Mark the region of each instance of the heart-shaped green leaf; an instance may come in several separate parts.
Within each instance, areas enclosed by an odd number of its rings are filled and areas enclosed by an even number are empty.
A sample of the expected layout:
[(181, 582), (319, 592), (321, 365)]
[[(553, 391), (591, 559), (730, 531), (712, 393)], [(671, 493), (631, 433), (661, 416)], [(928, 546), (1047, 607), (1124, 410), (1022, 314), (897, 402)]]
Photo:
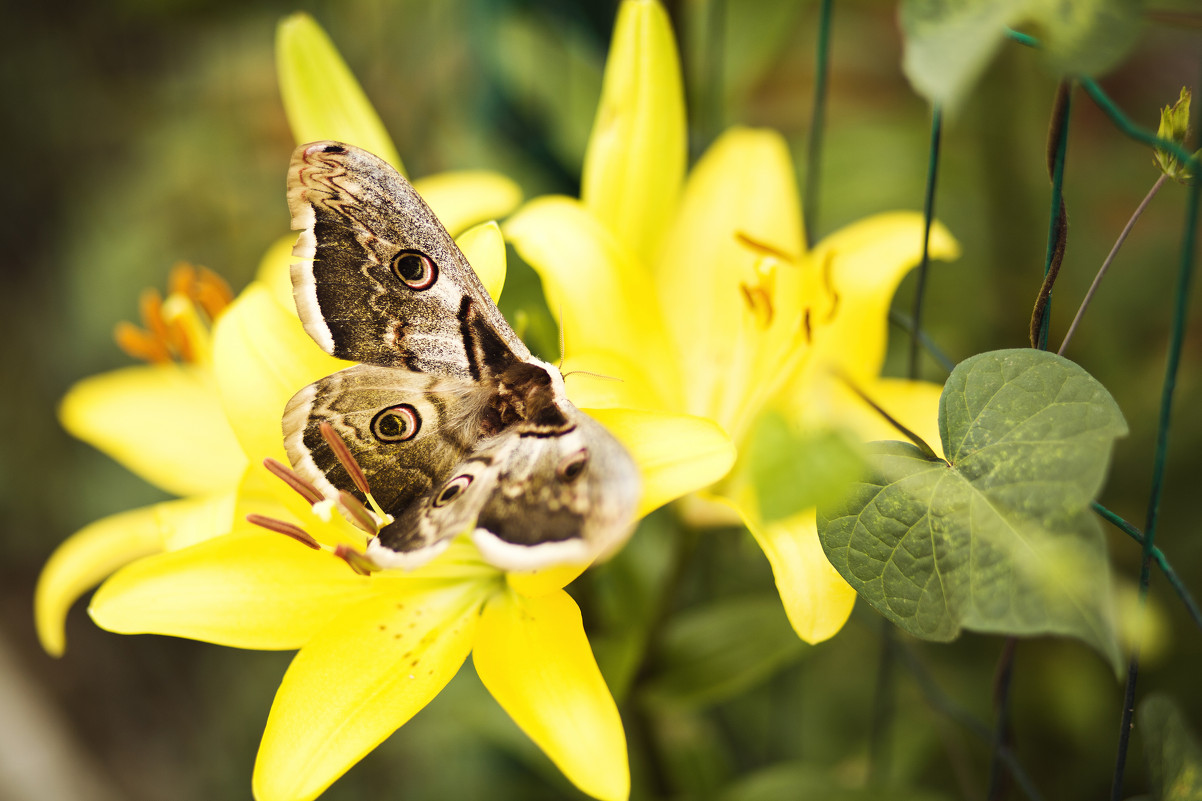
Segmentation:
[(1016, 635), (1057, 634), (1077, 637), (1103, 653), (1118, 671), (1120, 662), (1111, 609), (1110, 572), (1103, 537), (1089, 506), (1104, 481), (1114, 439), (1127, 433), (1122, 414), (1106, 390), (1080, 367), (1052, 353), (1025, 349), (983, 353), (958, 365), (945, 386), (940, 405), (940, 433), (947, 462), (931, 459), (910, 443), (876, 442), (867, 448), (872, 477), (856, 485), (842, 502), (818, 510), (818, 527), (825, 553), (842, 576), (875, 608), (906, 631), (929, 640), (951, 640), (963, 629)]

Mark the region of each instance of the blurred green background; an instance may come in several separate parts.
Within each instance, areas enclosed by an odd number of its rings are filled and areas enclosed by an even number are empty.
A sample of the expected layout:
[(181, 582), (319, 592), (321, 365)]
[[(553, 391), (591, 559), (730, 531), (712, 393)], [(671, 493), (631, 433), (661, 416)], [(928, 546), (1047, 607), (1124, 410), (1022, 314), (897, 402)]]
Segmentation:
[[(15, 4), (7, 8), (2, 86), (8, 189), (3, 194), (0, 311), (4, 438), (0, 459), (0, 799), (228, 799), (249, 797), (254, 750), (288, 654), (244, 652), (158, 637), (119, 637), (93, 627), (80, 604), (68, 622), (68, 652), (60, 661), (42, 654), (32, 630), (32, 599), (37, 573), (52, 549), (74, 530), (103, 515), (159, 500), (162, 495), (57, 427), (55, 405), (72, 381), (129, 363), (110, 338), (117, 321), (136, 318), (139, 291), (164, 286), (168, 269), (179, 259), (204, 264), (243, 287), (267, 246), (289, 230), (282, 182), (293, 143), (279, 103), (272, 50), (275, 24), (293, 10), (307, 10), (326, 28), (374, 102), (414, 177), (450, 168), (498, 168), (520, 181), (528, 197), (550, 191), (574, 193), (617, 3), (540, 0), (272, 2), (121, 0), (107, 3)], [(671, 611), (623, 702), (638, 797), (753, 799), (832, 797), (831, 782), (857, 786), (865, 779), (881, 643), (881, 619), (862, 604), (835, 640), (809, 649), (790, 637), (763, 557), (745, 533), (731, 529), (680, 540), (662, 514), (611, 564), (575, 585), (604, 666), (626, 616), (661, 601)], [(959, 116), (946, 123), (936, 209), (965, 248), (958, 263), (933, 267), (925, 322), (932, 337), (956, 361), (982, 350), (1022, 346), (1043, 263), (1049, 189), (1044, 157), (1047, 120), (1056, 82), (1030, 50), (1007, 44)], [(892, 2), (843, 0), (835, 4), (828, 122), (818, 217), (819, 234), (876, 211), (922, 207), (930, 112), (900, 74), (901, 39)], [(695, 156), (725, 125), (736, 123), (776, 127), (789, 138), (801, 174), (811, 112), (817, 2), (798, 0), (668, 3), (684, 55)], [(1132, 427), (1120, 445), (1103, 503), (1142, 526), (1185, 199), (1181, 186), (1168, 185), (1137, 225), (1069, 353), (1112, 391)], [(502, 713), (467, 667), (442, 696), (331, 789), (324, 799), (558, 798), (578, 795)], [(1076, 643), (1041, 639), (1018, 643), (1012, 699), (1015, 751), (1048, 799), (1098, 798), (1110, 787), (1122, 690), (1100, 659)], [(1068, 252), (1056, 294), (1051, 342), (1058, 343), (1081, 296), (1126, 219), (1157, 177), (1149, 150), (1125, 139), (1080, 92), (1074, 102), (1065, 191), (1070, 221)], [(906, 666), (895, 668), (887, 779), (929, 792), (905, 797), (986, 798), (990, 748), (929, 705)], [(1184, 353), (1159, 542), (1192, 590), (1202, 593), (1202, 544), (1192, 503), (1202, 471), (1202, 329), (1194, 323)], [(1189, 14), (1151, 19), (1136, 49), (1102, 85), (1133, 118), (1151, 128), (1184, 83), (1200, 88), (1202, 29)], [(1157, 573), (1151, 599), (1162, 632), (1145, 655), (1138, 691), (1166, 690), (1197, 725), (1202, 719), (1202, 638)], [(992, 682), (1002, 640), (969, 635), (949, 646), (902, 642), (955, 702), (992, 726)], [(1112, 552), (1122, 587), (1133, 588), (1139, 550), (1111, 531)], [(533, 276), (515, 267), (508, 310), (537, 303)], [(1126, 795), (1148, 789), (1137, 730)], [(901, 374), (906, 340), (895, 331), (890, 365)], [(1196, 2), (1153, 3), (1161, 11), (1196, 11)], [(913, 277), (901, 290), (896, 307), (909, 311)], [(925, 377), (945, 377), (928, 358)]]

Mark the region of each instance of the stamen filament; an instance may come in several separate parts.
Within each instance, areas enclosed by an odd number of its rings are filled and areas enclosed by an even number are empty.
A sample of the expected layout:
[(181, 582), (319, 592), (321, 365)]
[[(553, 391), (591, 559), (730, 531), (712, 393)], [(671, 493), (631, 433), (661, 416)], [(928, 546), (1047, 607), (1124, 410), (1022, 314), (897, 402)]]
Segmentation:
[(122, 321), (114, 328), (114, 338), (117, 344), (127, 355), (151, 364), (163, 364), (171, 361), (171, 355), (165, 344), (146, 331), (127, 321)]
[(190, 298), (194, 296), (194, 290), (197, 280), (195, 266), (189, 263), (180, 261), (173, 266), (168, 275), (168, 293), (182, 295)]
[(179, 356), (180, 361), (187, 362), (196, 362), (198, 356), (185, 327), (178, 319), (166, 321), (170, 346)]
[(252, 524), (289, 537), (315, 550), (322, 550), (321, 545), (310, 535), (298, 526), (288, 522), (256, 514), (248, 514), (245, 519)]
[(308, 504), (313, 505), (323, 500), (323, 496), (317, 489), (286, 466), (274, 459), (268, 458), (263, 461), (264, 467), (274, 475), (282, 480), (301, 496)]
[(367, 576), (380, 568), (363, 553), (345, 544), (339, 544), (334, 550), (334, 555), (344, 560), (356, 574)]
[(195, 301), (205, 312), (211, 320), (215, 320), (220, 313), (233, 302), (233, 294), (228, 284), (220, 275), (205, 267), (198, 267), (196, 274), (192, 295)]
[(374, 536), (378, 533), (379, 527), (377, 519), (358, 499), (345, 491), (339, 491), (339, 501), (343, 508), (348, 514), (352, 523), (370, 535)]
[(365, 475), (347, 446), (329, 422), (321, 421), (320, 430), (323, 438), (327, 443), (354, 483), (357, 489), (366, 496), (370, 496), (370, 489)]
[(787, 262), (795, 264), (798, 260), (797, 256), (790, 254), (774, 246), (759, 240), (744, 232), (740, 231), (735, 231), (735, 238), (738, 243), (763, 255), (774, 257)]
[(149, 288), (140, 293), (140, 311), (143, 323), (153, 338), (162, 344), (167, 351), (171, 353), (171, 338), (163, 314), (163, 298), (157, 290)]

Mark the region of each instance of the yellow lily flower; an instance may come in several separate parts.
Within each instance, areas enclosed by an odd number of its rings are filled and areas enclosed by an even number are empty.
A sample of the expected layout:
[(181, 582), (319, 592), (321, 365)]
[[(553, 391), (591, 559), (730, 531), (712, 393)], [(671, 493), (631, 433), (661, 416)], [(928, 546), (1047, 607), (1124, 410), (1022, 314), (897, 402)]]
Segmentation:
[[(215, 318), (213, 334), (197, 341), (190, 423), (228, 451), (225, 464), (181, 480), (173, 468), (182, 455), (173, 449), (149, 459), (138, 448), (140, 426), (179, 420), (179, 407), (142, 402), (139, 417), (113, 439), (178, 484), (170, 486), (183, 494), (219, 489), (215, 500), (202, 495), (107, 519), (67, 541), (44, 570), (38, 593), (39, 629), (49, 651), (62, 653), (62, 618), (76, 596), (111, 572), (88, 609), (99, 626), (121, 633), (163, 633), (243, 648), (300, 649), (279, 690), (262, 742), (253, 780), (257, 799), (312, 799), (436, 695), (471, 651), (480, 678), (511, 716), (579, 788), (600, 799), (625, 799), (630, 787), (622, 723), (587, 644), (578, 609), (562, 589), (584, 566), (508, 575), (484, 563), (470, 544), (459, 542), (421, 571), (360, 574), (352, 570), (367, 536), (341, 521), (318, 517), (256, 463), (283, 458), (279, 418), (289, 397), (306, 384), (345, 365), (321, 352), (304, 332), (293, 310), (286, 276), (291, 242), (280, 242), (267, 254), (256, 281)], [(711, 482), (729, 469), (734, 449), (712, 421), (674, 414), (610, 407), (596, 414), (630, 449), (644, 480), (640, 515)], [(517, 200), (507, 183), (492, 176), (454, 176), (420, 188), (452, 231), (467, 217)], [(504, 244), (496, 224), (481, 224), (457, 240), (495, 298), (504, 280)], [(321, 30), (306, 17), (295, 17), (281, 27), (281, 51), (297, 46), (326, 61), (323, 73), (354, 82)], [(321, 123), (345, 140), (367, 142), (343, 122), (364, 117), (361, 110)], [(247, 522), (248, 517), (341, 557), (313, 552)], [(96, 419), (97, 402), (86, 395), (67, 404)], [(320, 118), (321, 103), (293, 101), (288, 108)], [(114, 405), (127, 400), (128, 385), (114, 379)], [(208, 442), (190, 442), (189, 460), (205, 453)], [(294, 53), (280, 61), (286, 87), (288, 66), (297, 61)], [(316, 509), (329, 512), (329, 503), (309, 492)], [(467, 190), (466, 202), (450, 206), (436, 198), (454, 199)], [(314, 136), (307, 122), (293, 118), (293, 125)]]
[[(451, 678), (470, 652), (481, 680), (514, 719), (577, 787), (599, 799), (623, 799), (630, 792), (625, 740), (617, 709), (592, 656), (575, 603), (562, 589), (584, 566), (509, 575), (483, 562), (469, 541), (459, 541), (427, 566), (409, 573), (387, 570), (361, 576), (335, 555), (358, 567), (368, 536), (327, 511), (330, 503), (309, 487), (307, 499), (327, 516), (316, 517), (281, 483), (252, 467), (238, 491), (238, 520), (229, 534), (139, 560), (117, 571), (96, 593), (89, 610), (98, 625), (120, 633), (160, 633), (251, 649), (301, 649), (282, 682), (265, 731), (254, 774), (255, 798), (294, 801), (313, 798), (432, 699)], [(231, 410), (231, 422), (244, 449), (283, 459), (278, 422), (285, 402), (326, 360), (295, 317), (276, 302), (269, 286), (281, 271), (278, 261), (263, 281), (248, 288), (222, 317), (214, 337), (213, 362), (219, 392)], [(645, 485), (642, 514), (711, 481), (728, 469), (733, 456), (727, 439), (710, 421), (678, 415), (610, 408), (602, 419), (632, 451)], [(460, 237), (459, 244), (489, 286), (498, 287), (504, 276), (504, 245), (496, 224), (484, 224)], [(257, 530), (243, 519), (248, 512), (259, 522), (329, 553), (308, 551), (281, 535)]]
[[(210, 325), (219, 318), (230, 297), (221, 280), (204, 270), (178, 273), (165, 300), (148, 293), (143, 300), (144, 332), (126, 324), (117, 329), (118, 342), (133, 356), (152, 362), (87, 378), (71, 388), (63, 399), (59, 417), (69, 433), (95, 446), (155, 486), (182, 498), (114, 515), (92, 523), (66, 540), (52, 555), (39, 578), (35, 596), (36, 626), (44, 650), (57, 657), (65, 652), (64, 618), (75, 600), (121, 566), (151, 554), (177, 549), (228, 530), (233, 520), (237, 489), (249, 462), (255, 465), (272, 451), (262, 450), (266, 441), (279, 438), (279, 425), (253, 432), (222, 399), (212, 367)], [(298, 141), (336, 137), (372, 148), (401, 166), (379, 118), (331, 42), (311, 18), (300, 13), (282, 22), (277, 51), (284, 104)], [(413, 182), (453, 235), (481, 221), (505, 216), (522, 199), (518, 186), (505, 176), (483, 170), (441, 173)], [(287, 236), (269, 251), (259, 272), (285, 308), (293, 308), (287, 270), (294, 236)], [(297, 388), (336, 369), (338, 362), (307, 346), (306, 369), (299, 372)], [(316, 85), (305, 81), (311, 72), (324, 76)]]
[[(732, 476), (701, 495), (744, 522), (768, 556), (790, 621), (803, 640), (816, 643), (836, 634), (850, 614), (855, 593), (827, 562), (817, 538), (812, 508), (777, 520), (760, 514), (757, 487), (743, 481), (748, 436), (763, 413), (781, 413), (799, 431), (846, 425), (865, 436), (881, 437), (883, 424), (842, 382), (848, 378), (911, 428), (933, 437), (939, 387), (921, 382), (881, 379), (889, 301), (902, 277), (921, 257), (923, 221), (916, 213), (881, 214), (853, 224), (807, 249), (801, 229), (800, 203), (790, 156), (783, 138), (773, 131), (733, 128), (720, 137), (685, 178), (686, 128), (679, 66), (669, 19), (656, 0), (625, 0), (620, 8), (593, 133), (585, 159), (582, 198), (544, 197), (528, 202), (505, 226), (506, 235), (542, 279), (550, 308), (558, 311), (567, 351), (565, 371), (587, 371), (621, 378), (621, 383), (574, 378), (581, 406), (599, 408), (612, 405), (691, 414), (716, 420), (741, 448)], [(933, 258), (955, 258), (958, 245), (941, 225), (931, 232), (930, 251)]]

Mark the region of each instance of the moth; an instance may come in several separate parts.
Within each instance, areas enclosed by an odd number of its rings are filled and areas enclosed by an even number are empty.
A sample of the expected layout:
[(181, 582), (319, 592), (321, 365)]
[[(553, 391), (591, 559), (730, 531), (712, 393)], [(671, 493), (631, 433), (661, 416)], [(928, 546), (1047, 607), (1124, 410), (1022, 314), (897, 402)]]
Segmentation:
[(289, 401), (283, 419), (285, 446), (294, 470), (328, 496), (341, 489), (364, 499), (320, 432), (323, 420), (333, 427), (364, 471), (374, 498), (391, 519), (368, 544), (366, 556), (380, 568), (419, 566), (441, 552), (455, 536), (468, 531), (485, 560), (504, 570), (525, 570), (604, 557), (621, 545), (632, 531), (641, 488), (638, 471), (628, 451), (603, 427), (568, 401), (560, 370), (536, 358), (511, 329), (448, 232), (410, 184), (386, 162), (367, 151), (336, 141), (306, 143), (293, 152), (286, 185), (293, 230), (300, 230), (291, 271), (295, 301), (304, 328), (326, 353), (360, 363), (308, 385)]

